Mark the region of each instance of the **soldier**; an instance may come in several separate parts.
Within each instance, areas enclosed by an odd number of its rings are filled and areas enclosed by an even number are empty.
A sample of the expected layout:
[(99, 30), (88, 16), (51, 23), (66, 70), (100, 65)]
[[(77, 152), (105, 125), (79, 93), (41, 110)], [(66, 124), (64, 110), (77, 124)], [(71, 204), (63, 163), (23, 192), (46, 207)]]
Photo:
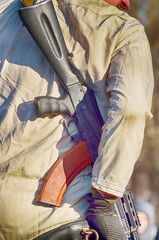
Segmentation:
[[(74, 69), (95, 93), (99, 108), (104, 121), (103, 132), (99, 147), (98, 157), (93, 167), (89, 166), (82, 171), (70, 184), (64, 196), (61, 207), (41, 206), (35, 201), (43, 183), (46, 173), (56, 160), (74, 145), (65, 127), (63, 115), (56, 116), (52, 119), (43, 119), (37, 118), (33, 104), (33, 99), (40, 95), (48, 95), (59, 98), (62, 89), (55, 75), (36, 44), (22, 23), (17, 12), (22, 6), (20, 0), (12, 0), (6, 1), (2, 0), (0, 4), (0, 103), (0, 191), (0, 240), (30, 240), (39, 236), (39, 239), (47, 239), (46, 233), (51, 230), (59, 231), (63, 239), (71, 239), (64, 237), (70, 223), (87, 219), (99, 233), (101, 238), (109, 240), (124, 239), (124, 233), (114, 209), (114, 203), (117, 197), (122, 197), (140, 153), (142, 145), (146, 120), (152, 117), (150, 110), (153, 90), (153, 74), (151, 56), (149, 45), (143, 26), (136, 20), (118, 8), (127, 9), (130, 5), (128, 0), (57, 0), (53, 1), (63, 34), (69, 54), (69, 60)], [(57, 240), (58, 236), (53, 235), (52, 239)], [(77, 239), (82, 239), (79, 234)], [(26, 3), (31, 1), (22, 1)]]

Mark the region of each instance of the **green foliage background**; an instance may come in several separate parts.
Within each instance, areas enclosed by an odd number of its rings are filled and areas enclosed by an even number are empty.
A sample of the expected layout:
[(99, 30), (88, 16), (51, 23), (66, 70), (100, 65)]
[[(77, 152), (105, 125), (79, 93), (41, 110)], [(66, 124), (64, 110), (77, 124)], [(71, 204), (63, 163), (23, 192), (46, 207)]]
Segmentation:
[[(136, 197), (137, 196), (142, 195), (145, 199), (152, 202), (155, 206), (158, 213), (159, 213), (159, 0), (130, 0), (131, 4), (131, 8), (128, 12), (130, 15), (138, 19), (144, 26), (149, 40), (152, 53), (152, 58), (154, 71), (155, 85), (153, 99), (153, 104), (152, 109), (153, 119), (148, 122), (145, 132), (145, 137), (142, 151), (139, 159), (135, 167), (134, 173), (132, 177), (131, 187)], [(159, 217), (157, 217), (157, 222), (159, 225)], [(156, 215), (159, 216), (159, 214)]]

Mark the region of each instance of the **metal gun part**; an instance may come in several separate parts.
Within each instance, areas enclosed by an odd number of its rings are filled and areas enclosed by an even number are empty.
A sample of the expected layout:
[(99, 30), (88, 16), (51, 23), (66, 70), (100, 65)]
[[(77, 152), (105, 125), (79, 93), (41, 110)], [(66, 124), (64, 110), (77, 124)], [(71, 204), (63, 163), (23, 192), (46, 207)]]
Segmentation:
[(135, 208), (133, 198), (131, 192), (128, 190), (126, 190), (122, 198), (118, 198), (115, 205), (116, 206), (116, 210), (121, 222), (125, 232), (126, 238), (128, 240), (139, 240), (138, 232), (137, 232), (139, 225), (140, 227), (140, 222)]

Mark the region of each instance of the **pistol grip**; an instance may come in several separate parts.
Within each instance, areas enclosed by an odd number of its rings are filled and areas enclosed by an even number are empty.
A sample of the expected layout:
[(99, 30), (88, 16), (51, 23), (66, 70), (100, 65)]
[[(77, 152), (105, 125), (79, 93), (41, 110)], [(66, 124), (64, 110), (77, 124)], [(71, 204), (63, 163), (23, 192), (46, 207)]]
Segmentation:
[(56, 98), (49, 96), (40, 96), (35, 98), (34, 100), (35, 110), (38, 116), (43, 118), (46, 117), (47, 117), (51, 118), (60, 114), (65, 114), (71, 116), (73, 115), (74, 111), (74, 109), (72, 103), (68, 94), (66, 92), (62, 97), (58, 98)]

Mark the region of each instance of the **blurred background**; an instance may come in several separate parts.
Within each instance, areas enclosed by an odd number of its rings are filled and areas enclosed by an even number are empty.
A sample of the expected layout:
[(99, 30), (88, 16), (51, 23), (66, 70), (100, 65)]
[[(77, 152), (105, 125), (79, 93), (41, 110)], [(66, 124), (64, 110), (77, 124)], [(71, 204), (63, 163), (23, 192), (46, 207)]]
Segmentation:
[(145, 137), (143, 146), (141, 154), (139, 159), (136, 165), (132, 178), (130, 182), (130, 187), (134, 195), (135, 201), (141, 200), (141, 199), (152, 204), (155, 207), (156, 223), (159, 227), (159, 0), (130, 0), (131, 4), (131, 7), (128, 12), (130, 15), (138, 19), (144, 26), (149, 40), (152, 53), (152, 57), (154, 72), (155, 81), (155, 85), (153, 99), (153, 104), (152, 109), (153, 119), (148, 122), (145, 132)]

